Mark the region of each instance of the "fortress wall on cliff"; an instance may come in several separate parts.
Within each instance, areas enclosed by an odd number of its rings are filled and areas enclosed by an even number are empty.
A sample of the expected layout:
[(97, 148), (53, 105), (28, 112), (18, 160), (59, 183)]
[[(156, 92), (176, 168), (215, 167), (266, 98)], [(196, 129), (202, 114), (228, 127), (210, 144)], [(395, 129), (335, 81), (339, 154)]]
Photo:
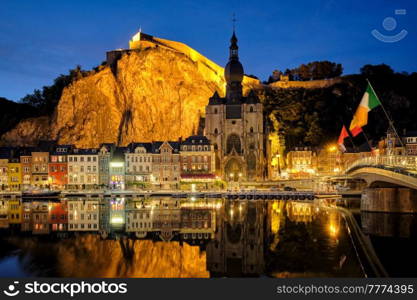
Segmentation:
[(275, 88), (303, 88), (308, 89), (325, 88), (333, 85), (337, 83), (341, 82), (341, 78), (337, 77), (339, 78), (326, 79), (322, 80), (300, 81), (279, 81), (269, 84), (270, 87)]

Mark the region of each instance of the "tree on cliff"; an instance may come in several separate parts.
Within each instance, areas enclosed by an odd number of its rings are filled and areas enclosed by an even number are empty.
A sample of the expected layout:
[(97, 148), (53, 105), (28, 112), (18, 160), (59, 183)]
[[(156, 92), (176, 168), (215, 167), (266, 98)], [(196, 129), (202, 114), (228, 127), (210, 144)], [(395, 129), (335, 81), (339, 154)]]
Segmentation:
[(50, 86), (44, 86), (41, 90), (35, 89), (33, 93), (27, 95), (21, 99), (22, 103), (28, 104), (38, 109), (41, 114), (51, 114), (54, 110), (62, 94), (64, 88), (68, 86), (73, 82), (92, 73), (88, 71), (82, 70), (81, 66), (77, 65), (76, 68), (69, 70), (68, 74), (64, 75), (62, 74), (55, 78), (53, 84)]
[[(387, 65), (366, 65), (361, 70), (361, 74), (341, 77), (341, 82), (325, 88), (306, 89), (302, 88), (283, 89), (267, 88), (264, 95), (264, 103), (265, 115), (273, 114), (275, 120), (279, 121), (279, 126), (284, 132), (287, 150), (296, 146), (321, 146), (327, 143), (335, 142), (343, 124), (348, 127), (355, 111), (361, 99), (367, 84), (366, 79), (370, 80), (380, 99), (391, 116), (400, 134), (404, 129), (411, 130), (417, 130), (417, 124), (414, 120), (417, 113), (417, 90), (413, 87), (417, 86), (417, 73), (396, 73)], [(364, 128), (370, 140), (377, 141), (386, 134), (388, 123), (380, 107), (369, 114), (369, 125)], [(357, 146), (363, 142), (361, 135), (354, 139)]]
[(342, 65), (334, 62), (326, 61), (316, 61), (306, 64), (302, 64), (298, 67), (290, 70), (288, 68), (285, 72), (286, 75), (290, 75), (295, 80), (303, 80), (301, 81), (313, 80), (328, 79), (341, 76), (343, 69)]
[(21, 120), (26, 118), (39, 116), (39, 113), (35, 107), (25, 104), (15, 102), (2, 97), (0, 97), (0, 109), (1, 113), (0, 122), (0, 135), (1, 135), (9, 130), (13, 129)]

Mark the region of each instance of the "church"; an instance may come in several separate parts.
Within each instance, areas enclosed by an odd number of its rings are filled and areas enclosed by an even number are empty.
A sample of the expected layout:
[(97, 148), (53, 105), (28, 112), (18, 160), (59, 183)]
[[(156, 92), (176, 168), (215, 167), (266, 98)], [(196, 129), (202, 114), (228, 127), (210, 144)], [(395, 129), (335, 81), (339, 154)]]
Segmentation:
[(205, 122), (205, 135), (214, 146), (215, 153), (216, 169), (219, 176), (228, 181), (256, 181), (265, 179), (266, 171), (266, 142), (264, 129), (263, 110), (263, 106), (253, 91), (250, 91), (248, 95), (244, 97), (242, 91), (242, 82), (244, 75), (244, 70), (242, 65), (239, 61), (237, 39), (234, 30), (231, 39), (229, 60), (224, 70), (224, 75), (226, 82), (226, 96), (221, 98), (217, 92), (211, 97), (205, 111), (206, 115)]

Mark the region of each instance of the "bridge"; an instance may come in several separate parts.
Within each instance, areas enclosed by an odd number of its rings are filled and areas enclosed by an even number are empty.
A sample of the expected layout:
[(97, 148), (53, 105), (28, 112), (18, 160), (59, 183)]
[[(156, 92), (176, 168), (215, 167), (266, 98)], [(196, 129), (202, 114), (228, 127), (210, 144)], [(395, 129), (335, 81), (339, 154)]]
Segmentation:
[(373, 187), (382, 186), (386, 183), (397, 186), (407, 187), (413, 189), (417, 189), (417, 156), (377, 156), (373, 157), (368, 157), (357, 160), (348, 167), (345, 172), (348, 175), (355, 178), (361, 178), (367, 182), (368, 186)]
[(375, 156), (360, 159), (356, 161), (346, 169), (345, 173), (354, 178), (360, 178), (366, 181), (368, 188), (363, 191), (361, 202), (361, 209), (367, 211), (391, 212), (412, 213), (417, 212), (417, 156)]

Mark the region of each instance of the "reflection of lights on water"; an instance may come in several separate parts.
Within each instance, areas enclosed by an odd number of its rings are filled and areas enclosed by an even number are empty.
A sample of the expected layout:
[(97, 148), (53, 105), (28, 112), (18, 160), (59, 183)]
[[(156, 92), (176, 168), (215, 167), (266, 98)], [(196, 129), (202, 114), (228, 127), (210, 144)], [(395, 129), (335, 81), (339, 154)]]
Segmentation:
[(191, 199), (191, 201), (196, 201), (196, 197), (192, 196)]
[(231, 208), (230, 211), (230, 216), (233, 217), (234, 211), (233, 213), (233, 208)]
[(337, 237), (339, 232), (339, 228), (335, 225), (334, 224), (330, 224), (328, 228), (329, 233), (331, 237), (335, 238)]

